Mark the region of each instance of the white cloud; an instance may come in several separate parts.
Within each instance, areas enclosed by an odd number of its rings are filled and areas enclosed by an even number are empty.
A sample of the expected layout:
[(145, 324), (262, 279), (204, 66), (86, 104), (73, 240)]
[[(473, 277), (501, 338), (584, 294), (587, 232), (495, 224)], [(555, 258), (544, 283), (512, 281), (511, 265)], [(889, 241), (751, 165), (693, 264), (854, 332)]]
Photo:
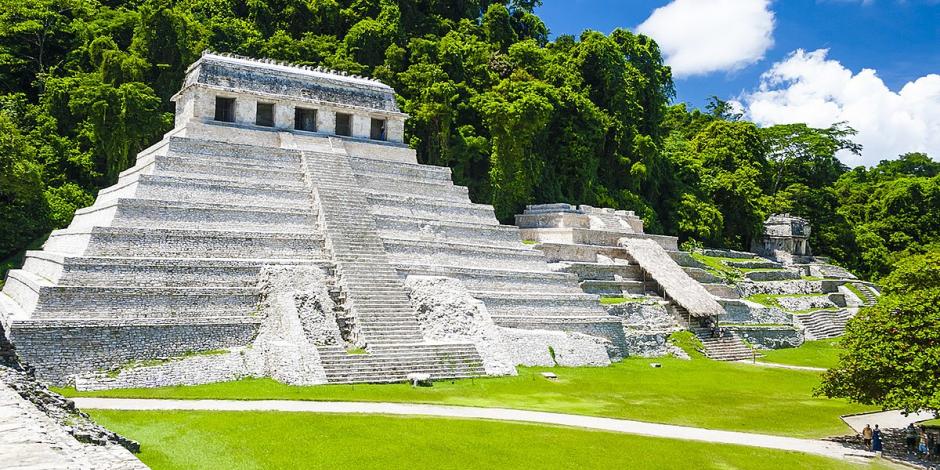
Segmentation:
[(795, 51), (764, 73), (758, 89), (741, 97), (749, 118), (762, 125), (804, 122), (813, 127), (827, 127), (836, 122), (845, 121), (859, 132), (854, 139), (865, 147), (861, 157), (849, 154), (839, 155), (843, 162), (850, 166), (862, 164), (873, 165), (884, 159), (892, 159), (903, 153), (915, 151), (926, 152), (935, 158), (940, 157), (940, 75), (930, 74), (907, 83), (897, 92), (890, 90), (871, 68), (854, 73), (837, 61), (827, 58), (828, 49), (820, 49), (812, 52), (801, 50)]
[(655, 10), (645, 21), (636, 28), (638, 32), (652, 37), (660, 46), (676, 77), (682, 77), (705, 74), (717, 71), (733, 71), (759, 61), (773, 44), (774, 15), (770, 8), (770, 0), (674, 0), (668, 4)]

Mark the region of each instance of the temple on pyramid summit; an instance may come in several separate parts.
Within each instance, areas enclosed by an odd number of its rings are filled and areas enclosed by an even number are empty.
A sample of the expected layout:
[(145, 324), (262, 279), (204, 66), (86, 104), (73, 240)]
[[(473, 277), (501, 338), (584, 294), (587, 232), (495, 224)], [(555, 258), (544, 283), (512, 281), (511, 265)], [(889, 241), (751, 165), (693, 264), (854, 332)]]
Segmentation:
[(0, 298), (0, 320), (21, 355), (43, 380), (84, 389), (194, 384), (263, 376), (294, 384), (403, 381), (414, 373), (435, 379), (514, 374), (516, 365), (603, 365), (622, 356), (625, 346), (621, 319), (608, 315), (594, 294), (583, 292), (575, 274), (551, 270), (543, 251), (522, 243), (518, 228), (499, 224), (491, 206), (470, 202), (466, 188), (452, 184), (450, 169), (418, 164), (414, 151), (402, 143), (406, 116), (396, 106), (394, 90), (378, 81), (309, 67), (207, 52), (189, 68), (176, 102), (175, 128), (157, 143), (143, 151), (113, 186), (101, 190), (92, 206), (79, 210), (68, 228), (52, 232), (41, 251), (28, 251), (23, 268), (10, 273)]

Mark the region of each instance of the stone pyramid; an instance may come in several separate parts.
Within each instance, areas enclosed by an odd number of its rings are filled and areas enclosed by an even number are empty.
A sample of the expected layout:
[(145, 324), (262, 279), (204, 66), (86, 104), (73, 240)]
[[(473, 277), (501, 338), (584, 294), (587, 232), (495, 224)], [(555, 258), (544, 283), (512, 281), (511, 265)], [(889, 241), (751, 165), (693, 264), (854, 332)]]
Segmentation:
[[(471, 203), (466, 188), (452, 185), (450, 169), (418, 164), (414, 152), (402, 143), (405, 115), (398, 110), (392, 89), (379, 82), (318, 69), (207, 52), (189, 69), (182, 89), (176, 96), (176, 127), (159, 142), (139, 154), (135, 165), (122, 173), (116, 185), (101, 190), (93, 206), (79, 210), (68, 228), (53, 232), (41, 251), (28, 251), (24, 268), (10, 273), (0, 299), (0, 316), (21, 354), (42, 378), (59, 384), (154, 362), (224, 351), (254, 358), (259, 338), (291, 322), (304, 326), (299, 336), (278, 336), (278, 347), (309, 349), (317, 379), (306, 383), (402, 381), (408, 373), (428, 373), (435, 378), (475, 376), (486, 373), (478, 343), (460, 339), (430, 339), (403, 281), (409, 276), (443, 276), (458, 280), (475, 300), (482, 301), (496, 326), (519, 329), (576, 332), (607, 340), (614, 357), (624, 343), (620, 320), (606, 315), (594, 296), (581, 292), (575, 275), (551, 272), (541, 252), (521, 243), (517, 228), (498, 224), (491, 206)], [(316, 273), (308, 284), (330, 296), (311, 297), (327, 317), (314, 323), (297, 293), (266, 289), (262, 274), (269, 271)], [(206, 356), (190, 374), (210, 380), (213, 374), (228, 358)], [(270, 327), (273, 317), (264, 307), (284, 293), (293, 311)], [(263, 366), (248, 364), (246, 371), (216, 376), (219, 380), (246, 375), (278, 375)], [(188, 382), (174, 377), (150, 385)], [(330, 334), (311, 333), (324, 327)]]

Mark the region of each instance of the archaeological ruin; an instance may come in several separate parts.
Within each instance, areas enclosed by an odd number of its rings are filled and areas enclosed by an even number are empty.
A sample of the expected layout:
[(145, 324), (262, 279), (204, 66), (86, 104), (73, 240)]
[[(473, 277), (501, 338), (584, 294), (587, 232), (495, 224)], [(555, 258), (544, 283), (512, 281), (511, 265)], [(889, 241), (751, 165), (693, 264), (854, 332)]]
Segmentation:
[(41, 251), (28, 251), (23, 269), (10, 272), (0, 299), (0, 315), (21, 355), (44, 380), (90, 388), (200, 383), (263, 375), (294, 384), (401, 381), (410, 373), (427, 373), (436, 378), (515, 373), (515, 364), (602, 364), (621, 357), (624, 341), (620, 320), (605, 313), (594, 295), (582, 292), (574, 275), (551, 271), (542, 252), (522, 244), (516, 227), (499, 225), (490, 206), (470, 202), (465, 188), (453, 185), (449, 169), (417, 164), (415, 152), (402, 144), (405, 116), (398, 109), (392, 88), (370, 79), (262, 60), (207, 53), (189, 68), (182, 88), (176, 96), (175, 127), (164, 139), (139, 154), (135, 165), (122, 173), (117, 184), (100, 191), (94, 205), (78, 211), (69, 227), (52, 233)]
[[(644, 233), (643, 221), (632, 212), (566, 204), (532, 205), (516, 217), (516, 226), (500, 225), (491, 206), (471, 202), (466, 188), (452, 184), (450, 168), (418, 164), (415, 152), (403, 143), (406, 115), (399, 111), (393, 89), (377, 81), (316, 68), (207, 52), (189, 68), (176, 102), (175, 128), (141, 154), (115, 185), (101, 190), (92, 206), (79, 210), (68, 228), (52, 232), (41, 251), (28, 251), (23, 269), (11, 271), (0, 295), (0, 321), (21, 355), (44, 381), (90, 389), (208, 383), (248, 377), (270, 377), (289, 384), (309, 384), (404, 381), (412, 374), (428, 374), (434, 379), (516, 374), (515, 365), (603, 366), (628, 355), (684, 354), (668, 341), (676, 331), (693, 330), (709, 357), (726, 360), (752, 359), (757, 348), (786, 347), (839, 334), (857, 306), (872, 302), (878, 290), (810, 253), (808, 221), (784, 215), (768, 218), (766, 237), (749, 253), (706, 249), (694, 254), (680, 250), (675, 237)], [(774, 297), (771, 305), (747, 300), (756, 293)]]

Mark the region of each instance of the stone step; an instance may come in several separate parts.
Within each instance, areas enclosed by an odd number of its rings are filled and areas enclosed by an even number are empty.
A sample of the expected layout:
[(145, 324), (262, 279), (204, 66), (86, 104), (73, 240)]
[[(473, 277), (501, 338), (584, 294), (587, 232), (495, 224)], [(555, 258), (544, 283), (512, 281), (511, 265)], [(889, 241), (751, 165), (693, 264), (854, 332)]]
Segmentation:
[(55, 318), (66, 315), (70, 318), (97, 318), (101, 317), (142, 318), (207, 317), (230, 316), (249, 316), (257, 308), (258, 290), (254, 288), (231, 288), (191, 287), (181, 288), (159, 287), (87, 286), (67, 286), (55, 285), (50, 282), (24, 270), (10, 271), (9, 280), (25, 285), (36, 294), (34, 299), (14, 298), (20, 304), (34, 309), (33, 318)]
[(306, 187), (288, 187), (280, 184), (233, 182), (174, 176), (140, 175), (136, 178), (101, 190), (98, 195), (98, 204), (118, 198), (138, 198), (171, 201), (182, 201), (198, 203), (225, 203), (230, 204), (236, 201), (242, 205), (262, 207), (289, 207), (307, 209), (311, 208), (312, 196)]
[(272, 208), (216, 203), (206, 203), (120, 198), (76, 211), (75, 217), (70, 225), (71, 230), (97, 226), (168, 228), (187, 229), (193, 227), (210, 230), (286, 231), (312, 231), (317, 229), (317, 214), (313, 208)]
[(580, 282), (581, 289), (586, 293), (604, 295), (619, 294), (642, 295), (656, 287), (654, 282), (646, 283), (642, 281), (624, 280), (585, 280)]
[(702, 287), (710, 294), (715, 297), (723, 299), (737, 299), (741, 298), (740, 294), (734, 286), (728, 284), (718, 283), (702, 283)]
[(440, 220), (450, 222), (477, 223), (487, 225), (498, 225), (492, 206), (468, 203), (461, 203), (414, 197), (409, 198), (389, 197), (377, 194), (370, 194), (367, 198), (370, 205), (369, 209), (375, 216), (405, 216)]
[(391, 262), (395, 264), (420, 264), (424, 265), (514, 269), (522, 271), (544, 271), (548, 268), (540, 251), (524, 247), (512, 248), (486, 246), (456, 243), (386, 239), (385, 244)]
[(377, 174), (381, 173), (396, 176), (411, 178), (419, 180), (428, 180), (451, 181), (451, 169), (448, 167), (442, 167), (427, 165), (392, 161), (388, 160), (378, 160), (365, 158), (349, 157), (348, 162), (349, 167), (357, 174), (362, 174), (367, 172)]
[(562, 262), (575, 263), (598, 263), (599, 259), (611, 259), (622, 260), (628, 264), (633, 264), (629, 255), (626, 249), (617, 247), (597, 245), (576, 245), (564, 243), (541, 243), (534, 246), (544, 253), (547, 262), (552, 263)]
[(189, 155), (197, 155), (203, 158), (210, 158), (231, 161), (240, 161), (244, 163), (252, 163), (271, 166), (269, 167), (299, 165), (301, 161), (301, 155), (299, 151), (271, 147), (229, 143), (220, 141), (213, 141), (202, 139), (194, 139), (179, 137), (171, 137), (169, 141), (169, 153)]
[(479, 243), (492, 246), (511, 247), (518, 247), (523, 246), (518, 229), (513, 226), (486, 224), (471, 222), (443, 221), (425, 218), (399, 215), (395, 216), (378, 214), (374, 216), (376, 227), (381, 238), (445, 241), (468, 243)]
[[(378, 358), (369, 357), (363, 360), (324, 360), (324, 369), (328, 376), (349, 375), (360, 373), (390, 373), (408, 371), (412, 371), (416, 368), (432, 369), (441, 372), (451, 368), (458, 369), (472, 370), (483, 367), (477, 365), (480, 361), (479, 355), (475, 354), (450, 357), (445, 365), (442, 360), (437, 358), (429, 358), (416, 356), (412, 357)], [(366, 353), (359, 356), (370, 356)]]
[(712, 330), (705, 328), (693, 328), (692, 330), (702, 343), (704, 347), (706, 356), (712, 359), (717, 360), (727, 361), (748, 359), (754, 357), (754, 353), (752, 349), (743, 343), (739, 337), (733, 333), (726, 332), (724, 337), (718, 338), (712, 337)]
[(540, 293), (542, 294), (529, 293), (483, 292), (471, 291), (472, 295), (485, 303), (488, 310), (495, 315), (507, 316), (524, 314), (534, 312), (540, 312), (544, 315), (570, 315), (574, 314), (581, 315), (588, 313), (593, 316), (603, 315), (603, 311), (598, 304), (599, 296), (581, 293), (572, 294)]
[(207, 173), (194, 173), (178, 172), (163, 170), (155, 170), (153, 173), (141, 175), (141, 179), (154, 178), (170, 178), (192, 182), (196, 182), (208, 185), (240, 186), (269, 185), (275, 184), (282, 189), (304, 190), (308, 189), (305, 182), (299, 179), (280, 180), (274, 179), (265, 179), (263, 175), (255, 175), (247, 174), (246, 176), (224, 175), (219, 175)]
[(297, 264), (317, 266), (328, 275), (332, 274), (333, 268), (331, 262), (324, 260), (282, 260), (272, 259), (262, 260), (240, 259), (182, 258), (150, 257), (75, 257), (47, 251), (28, 251), (26, 255), (24, 269), (63, 286), (131, 286), (154, 287), (162, 286), (177, 287), (193, 286), (214, 287), (253, 287), (257, 285), (259, 272), (264, 265)]
[(465, 204), (469, 202), (469, 195), (466, 187), (456, 186), (449, 182), (435, 181), (403, 181), (388, 177), (369, 175), (357, 175), (357, 180), (363, 191), (369, 194), (379, 194), (387, 197), (406, 198), (416, 197), (427, 198), (444, 201), (452, 201)]
[(366, 354), (351, 354), (340, 347), (319, 348), (321, 357), (334, 361), (358, 361), (364, 356), (370, 359), (392, 359), (411, 358), (429, 360), (433, 355), (462, 356), (477, 356), (476, 346), (459, 343), (429, 344), (415, 343), (410, 343), (391, 346), (369, 347)]
[(575, 274), (580, 280), (642, 280), (643, 273), (639, 266), (634, 264), (585, 262), (563, 262), (558, 264), (558, 269), (563, 272)]
[(582, 292), (577, 283), (577, 277), (571, 274), (549, 271), (515, 271), (507, 269), (476, 268), (463, 266), (439, 266), (424, 264), (397, 264), (395, 267), (402, 276), (410, 275), (451, 277), (460, 280), (467, 289), (480, 291), (539, 292), (578, 293)]
[(771, 270), (783, 269), (783, 265), (779, 263), (764, 259), (741, 259), (743, 260), (725, 261), (723, 262), (730, 267), (750, 269), (773, 269)]
[(324, 240), (320, 235), (305, 233), (254, 232), (113, 227), (95, 227), (87, 230), (72, 231), (68, 230), (54, 231), (44, 245), (44, 249), (65, 254), (92, 256), (182, 257), (197, 256), (202, 258), (301, 259), (307, 260), (323, 259)]
[(269, 182), (280, 182), (287, 185), (300, 186), (304, 185), (304, 177), (299, 166), (291, 168), (282, 168), (272, 167), (255, 163), (247, 163), (227, 161), (221, 161), (215, 158), (204, 158), (192, 155), (186, 156), (172, 154), (168, 155), (159, 155), (155, 157), (153, 174), (162, 175), (199, 175), (205, 178), (238, 181)]
[(722, 280), (705, 269), (692, 267), (683, 267), (683, 271), (692, 278), (696, 281), (700, 283), (719, 283), (723, 282)]
[(801, 276), (795, 272), (787, 270), (764, 270), (760, 271), (749, 271), (744, 273), (745, 278), (748, 280), (757, 282), (774, 281), (780, 281), (801, 279)]

